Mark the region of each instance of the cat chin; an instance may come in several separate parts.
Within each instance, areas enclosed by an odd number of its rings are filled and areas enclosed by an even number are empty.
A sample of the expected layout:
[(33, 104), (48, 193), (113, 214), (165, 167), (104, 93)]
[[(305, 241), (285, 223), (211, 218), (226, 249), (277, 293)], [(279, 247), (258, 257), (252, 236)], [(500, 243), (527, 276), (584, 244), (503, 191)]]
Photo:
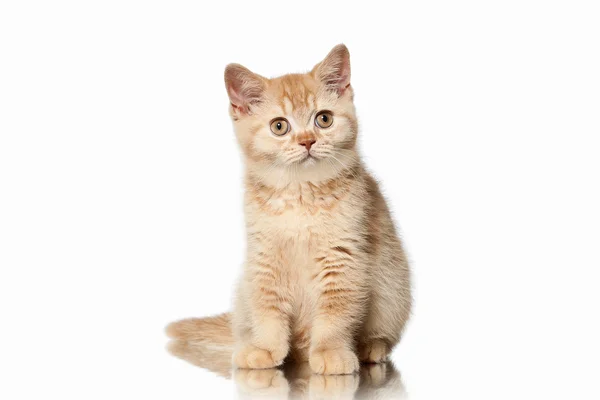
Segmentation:
[(300, 165), (304, 168), (309, 168), (315, 166), (317, 163), (317, 159), (314, 158), (314, 157), (310, 157), (300, 162)]

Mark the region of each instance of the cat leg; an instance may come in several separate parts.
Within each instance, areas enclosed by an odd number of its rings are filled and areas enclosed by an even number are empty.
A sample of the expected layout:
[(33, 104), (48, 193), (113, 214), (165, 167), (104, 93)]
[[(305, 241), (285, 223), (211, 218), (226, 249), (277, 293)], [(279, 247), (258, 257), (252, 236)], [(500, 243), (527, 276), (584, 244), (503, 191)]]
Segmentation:
[[(410, 293), (408, 271), (405, 261), (402, 265), (398, 259), (394, 264), (385, 266), (381, 269), (373, 268), (374, 277), (369, 302), (368, 310), (362, 330), (357, 337), (358, 347), (358, 354), (360, 361), (370, 363), (380, 363), (386, 361), (393, 348), (398, 342), (409, 317), (412, 302)], [(386, 275), (381, 271), (387, 271)]]
[(385, 301), (376, 293), (371, 293), (369, 310), (366, 316), (363, 328), (357, 338), (357, 349), (359, 361), (369, 363), (381, 363), (386, 361), (391, 350), (398, 340), (397, 330), (388, 323), (385, 319)]
[[(362, 332), (357, 336), (358, 348), (358, 355), (361, 362), (372, 363), (379, 363), (386, 362), (394, 346), (398, 343), (405, 324), (408, 318), (408, 311), (400, 310), (394, 310), (397, 312), (389, 312), (393, 304), (385, 302), (375, 295), (376, 300), (370, 308)], [(400, 307), (396, 304), (395, 307)]]
[(313, 279), (314, 292), (316, 305), (311, 332), (311, 345), (309, 355), (309, 363), (314, 373), (332, 375), (353, 373), (359, 369), (358, 359), (355, 353), (354, 344), (354, 336), (364, 314), (365, 308), (365, 289), (362, 285), (366, 280), (364, 274), (364, 268), (359, 268), (351, 250), (344, 248), (336, 248), (328, 250), (328, 255), (317, 259), (318, 272)]
[(275, 262), (267, 257), (265, 252), (261, 252), (259, 257), (251, 259), (246, 269), (243, 281), (243, 288), (239, 291), (236, 312), (240, 321), (236, 328), (236, 344), (233, 359), (234, 365), (240, 368), (262, 369), (273, 368), (282, 364), (289, 351), (291, 303), (291, 297), (287, 286), (281, 282)]

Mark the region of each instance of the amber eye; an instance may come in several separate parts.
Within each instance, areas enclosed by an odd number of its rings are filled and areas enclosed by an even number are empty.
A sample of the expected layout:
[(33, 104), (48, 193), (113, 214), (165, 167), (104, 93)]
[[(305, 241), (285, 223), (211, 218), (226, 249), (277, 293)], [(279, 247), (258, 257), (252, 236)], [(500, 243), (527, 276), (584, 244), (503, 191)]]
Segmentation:
[(333, 121), (333, 116), (331, 112), (327, 111), (322, 111), (317, 114), (317, 115), (315, 119), (315, 122), (318, 127), (323, 128), (328, 128), (332, 125)]
[(289, 125), (288, 121), (282, 118), (277, 118), (271, 122), (270, 128), (272, 132), (276, 135), (281, 136), (286, 134), (289, 130)]

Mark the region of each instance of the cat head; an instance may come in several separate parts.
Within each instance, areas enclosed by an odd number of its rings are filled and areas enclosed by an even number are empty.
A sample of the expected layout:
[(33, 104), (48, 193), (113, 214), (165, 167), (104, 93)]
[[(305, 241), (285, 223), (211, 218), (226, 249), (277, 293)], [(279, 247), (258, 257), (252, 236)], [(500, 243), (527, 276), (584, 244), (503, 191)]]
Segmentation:
[(238, 64), (229, 64), (225, 70), (225, 82), (230, 102), (230, 112), (237, 137), (249, 171), (265, 182), (286, 184), (295, 180), (317, 182), (331, 179), (357, 164), (356, 141), (358, 131), (350, 79), (350, 65), (349, 52), (345, 45), (341, 44), (332, 49), (330, 53), (307, 74), (292, 74), (270, 79), (261, 76)]

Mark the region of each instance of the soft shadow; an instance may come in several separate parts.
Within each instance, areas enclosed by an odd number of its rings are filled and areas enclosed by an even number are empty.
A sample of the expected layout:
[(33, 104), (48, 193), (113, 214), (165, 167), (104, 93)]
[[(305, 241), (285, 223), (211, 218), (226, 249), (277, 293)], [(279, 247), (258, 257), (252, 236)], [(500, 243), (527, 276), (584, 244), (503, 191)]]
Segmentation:
[(368, 364), (362, 365), (359, 373), (352, 375), (343, 375), (331, 376), (313, 374), (307, 363), (296, 364), (287, 362), (279, 369), (257, 370), (232, 369), (231, 362), (231, 349), (223, 346), (213, 346), (200, 342), (173, 340), (168, 344), (168, 349), (171, 354), (196, 366), (210, 370), (220, 376), (233, 380), (236, 384), (239, 396), (243, 399), (376, 399), (408, 399), (399, 372), (390, 361), (384, 364)]

